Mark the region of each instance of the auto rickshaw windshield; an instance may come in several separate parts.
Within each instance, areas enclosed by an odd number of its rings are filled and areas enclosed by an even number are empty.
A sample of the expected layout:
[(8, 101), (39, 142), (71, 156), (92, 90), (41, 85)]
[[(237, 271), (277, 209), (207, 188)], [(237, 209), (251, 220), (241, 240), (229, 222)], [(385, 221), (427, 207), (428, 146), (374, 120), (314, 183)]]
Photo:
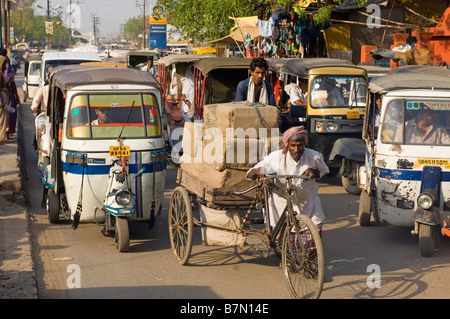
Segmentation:
[(117, 138), (118, 136), (131, 138), (148, 137), (158, 137), (162, 134), (160, 117), (156, 97), (152, 94), (102, 94), (77, 94), (72, 99), (67, 119), (66, 134), (69, 139), (78, 138), (88, 139), (105, 138)]
[(334, 76), (320, 75), (313, 78), (310, 85), (311, 97), (310, 102), (312, 107), (317, 108), (340, 107), (365, 107), (366, 103), (368, 85), (366, 79), (358, 76), (354, 77), (350, 76)]
[(382, 123), (381, 138), (384, 143), (414, 144), (431, 145), (450, 145), (450, 100), (435, 100), (405, 99), (394, 99), (388, 103)]

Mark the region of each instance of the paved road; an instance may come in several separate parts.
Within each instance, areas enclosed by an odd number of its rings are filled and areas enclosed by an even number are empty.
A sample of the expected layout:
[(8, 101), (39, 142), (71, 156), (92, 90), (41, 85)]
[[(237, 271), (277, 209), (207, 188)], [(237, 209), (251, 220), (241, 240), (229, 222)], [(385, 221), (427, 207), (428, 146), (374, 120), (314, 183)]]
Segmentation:
[[(171, 253), (167, 229), (167, 216), (168, 200), (175, 185), (176, 167), (168, 168), (163, 215), (157, 220), (155, 229), (148, 230), (147, 223), (130, 223), (131, 246), (128, 253), (118, 253), (111, 238), (103, 237), (100, 231), (102, 227), (92, 224), (82, 224), (75, 232), (67, 221), (51, 226), (47, 221), (45, 210), (40, 207), (42, 188), (35, 171), (36, 155), (31, 148), (33, 116), (27, 107), (23, 107), (26, 155), (27, 188), (29, 197), (29, 211), (32, 218), (32, 233), (39, 298), (163, 298), (184, 299), (237, 298), (241, 299), (290, 298), (279, 263), (279, 259), (274, 255), (264, 258), (252, 251), (233, 248), (206, 247), (201, 245), (199, 228), (195, 230), (194, 246), (189, 266), (179, 266)], [(357, 223), (359, 197), (345, 193), (337, 178), (330, 178), (320, 184), (320, 195), (327, 218), (323, 233), (326, 261), (326, 281), (321, 298), (346, 299), (363, 298), (450, 298), (449, 257), (450, 241), (444, 238), (440, 250), (431, 258), (420, 257), (417, 238), (412, 238), (408, 229), (390, 227), (373, 223), (370, 227), (360, 227)], [(74, 267), (79, 267), (81, 278), (81, 288), (68, 288)], [(379, 287), (371, 286), (377, 283), (372, 275), (375, 270), (380, 270)]]

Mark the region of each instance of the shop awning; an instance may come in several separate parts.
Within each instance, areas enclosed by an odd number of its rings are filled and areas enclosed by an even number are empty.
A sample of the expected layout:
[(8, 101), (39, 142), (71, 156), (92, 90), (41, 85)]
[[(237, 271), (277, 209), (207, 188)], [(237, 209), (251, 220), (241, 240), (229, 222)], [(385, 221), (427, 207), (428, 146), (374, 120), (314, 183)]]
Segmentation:
[(245, 42), (244, 35), (249, 33), (251, 40), (255, 39), (259, 37), (259, 27), (254, 26), (256, 27), (243, 27), (237, 28), (228, 35), (224, 37), (208, 42), (209, 43), (235, 44), (236, 42), (241, 43)]

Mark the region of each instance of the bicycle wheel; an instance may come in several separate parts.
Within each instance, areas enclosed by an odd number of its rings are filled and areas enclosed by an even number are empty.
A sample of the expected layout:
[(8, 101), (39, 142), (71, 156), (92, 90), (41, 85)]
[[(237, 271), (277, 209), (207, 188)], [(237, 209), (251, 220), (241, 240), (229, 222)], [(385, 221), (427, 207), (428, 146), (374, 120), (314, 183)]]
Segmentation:
[(193, 219), (191, 202), (188, 194), (184, 187), (179, 186), (175, 188), (171, 197), (168, 218), (170, 240), (172, 249), (179, 263), (183, 265), (187, 263), (189, 259), (192, 247), (193, 235)]
[(290, 290), (292, 297), (298, 299), (316, 299), (320, 297), (322, 291), (324, 279), (324, 252), (321, 238), (318, 230), (310, 218), (302, 214), (294, 216), (292, 215), (288, 216), (287, 227), (283, 237), (282, 266), (285, 276), (286, 282)]

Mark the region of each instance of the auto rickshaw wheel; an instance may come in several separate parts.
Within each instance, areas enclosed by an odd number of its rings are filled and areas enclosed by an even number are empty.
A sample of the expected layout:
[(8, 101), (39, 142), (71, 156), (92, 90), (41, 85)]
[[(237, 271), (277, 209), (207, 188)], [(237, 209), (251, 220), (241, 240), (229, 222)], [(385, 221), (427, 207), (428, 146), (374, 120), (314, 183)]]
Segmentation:
[(124, 252), (128, 251), (130, 242), (129, 236), (129, 232), (128, 221), (126, 217), (123, 217), (115, 216), (115, 243), (116, 247), (119, 251), (120, 252)]
[(359, 210), (359, 222), (360, 226), (370, 226), (371, 211), (372, 205), (372, 200), (370, 195), (365, 191), (361, 191), (360, 197)]
[(56, 194), (53, 189), (48, 189), (47, 198), (47, 207), (48, 221), (51, 223), (58, 223), (59, 221), (60, 208), (58, 196)]
[(344, 177), (342, 174), (341, 179), (342, 185), (349, 194), (356, 195), (360, 194), (361, 190), (358, 185), (357, 180), (356, 178), (351, 179), (353, 178)]
[(178, 263), (184, 265), (188, 262), (192, 248), (193, 234), (193, 224), (194, 224), (192, 211), (192, 207), (189, 195), (185, 188), (181, 186), (177, 186), (173, 192), (170, 202), (168, 218), (169, 233), (172, 250), (177, 258)]
[(419, 246), (422, 257), (430, 257), (433, 255), (437, 245), (439, 233), (439, 225), (435, 225), (419, 224)]

